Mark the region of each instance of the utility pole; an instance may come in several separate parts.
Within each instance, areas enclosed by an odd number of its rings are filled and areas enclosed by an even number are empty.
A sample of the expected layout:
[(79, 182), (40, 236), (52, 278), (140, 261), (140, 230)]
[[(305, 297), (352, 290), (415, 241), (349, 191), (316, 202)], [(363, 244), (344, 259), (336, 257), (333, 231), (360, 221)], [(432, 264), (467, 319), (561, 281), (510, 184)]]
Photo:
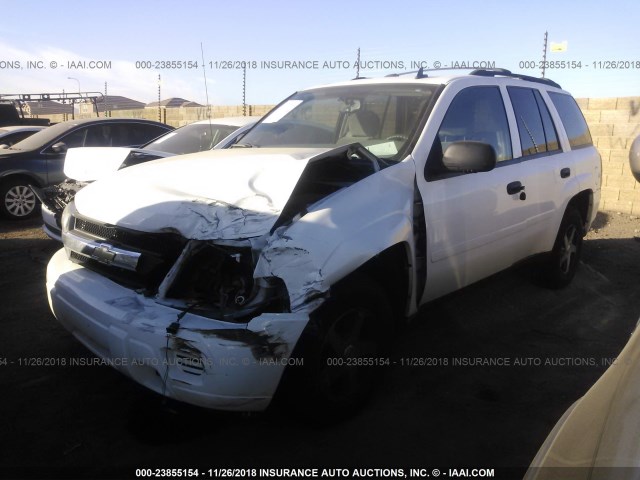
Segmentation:
[(542, 73), (542, 78), (545, 78), (546, 65), (547, 47), (548, 33), (549, 32), (545, 31), (544, 38), (543, 53), (542, 70), (541, 75)]
[(243, 110), (243, 116), (247, 116), (246, 107), (246, 63), (244, 64), (243, 73), (242, 96)]

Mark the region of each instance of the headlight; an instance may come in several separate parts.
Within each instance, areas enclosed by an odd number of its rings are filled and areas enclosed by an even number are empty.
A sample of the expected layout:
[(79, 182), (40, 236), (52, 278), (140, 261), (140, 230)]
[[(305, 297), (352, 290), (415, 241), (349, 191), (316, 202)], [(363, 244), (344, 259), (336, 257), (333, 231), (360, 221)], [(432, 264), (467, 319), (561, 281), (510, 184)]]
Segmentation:
[(72, 200), (65, 208), (62, 214), (61, 219), (61, 229), (63, 234), (68, 232), (71, 229), (73, 220), (73, 215), (75, 212), (75, 206)]

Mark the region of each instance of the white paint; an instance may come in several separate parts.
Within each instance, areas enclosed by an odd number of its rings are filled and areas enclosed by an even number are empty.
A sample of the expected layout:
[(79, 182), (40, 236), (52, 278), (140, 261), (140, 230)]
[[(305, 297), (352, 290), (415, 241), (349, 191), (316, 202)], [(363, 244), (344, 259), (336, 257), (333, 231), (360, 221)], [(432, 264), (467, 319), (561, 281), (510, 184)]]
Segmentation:
[(281, 227), (274, 234), (263, 249), (253, 276), (276, 276), (282, 278), (288, 288), (292, 311), (309, 311), (316, 307), (318, 303), (307, 304), (308, 300), (327, 291), (330, 286), (382, 251), (399, 243), (404, 243), (413, 253), (412, 211), (415, 171), (414, 162), (409, 160), (380, 171), (316, 203), (305, 216), (287, 227)]
[(73, 179), (80, 181), (93, 181), (115, 172), (133, 149), (126, 147), (84, 147), (80, 148), (69, 148), (66, 154), (64, 166), (64, 172), (67, 177)]
[(81, 190), (74, 198), (79, 214), (105, 222), (148, 232), (175, 231), (190, 239), (228, 239), (249, 238), (267, 233), (278, 217), (309, 160), (327, 149), (240, 149), (211, 151), (167, 158), (124, 169)]
[[(258, 411), (267, 408), (277, 387), (289, 357), (308, 319), (308, 315), (268, 313), (257, 316), (247, 323), (234, 323), (215, 320), (188, 313), (180, 321), (180, 328), (175, 336), (170, 336), (168, 352), (166, 328), (178, 318), (179, 310), (156, 303), (153, 299), (142, 296), (68, 260), (63, 248), (52, 257), (47, 270), (47, 290), (50, 306), (56, 317), (77, 339), (98, 356), (113, 363), (114, 367), (148, 388), (178, 400), (209, 408), (228, 410)], [(228, 330), (246, 331), (248, 339), (258, 335), (274, 344), (274, 357), (267, 362), (261, 362), (248, 341), (230, 339), (223, 334)], [(184, 344), (201, 359), (205, 368), (201, 375), (188, 374), (178, 363), (174, 341)], [(166, 359), (170, 365), (166, 371)], [(162, 381), (166, 374), (166, 386)]]

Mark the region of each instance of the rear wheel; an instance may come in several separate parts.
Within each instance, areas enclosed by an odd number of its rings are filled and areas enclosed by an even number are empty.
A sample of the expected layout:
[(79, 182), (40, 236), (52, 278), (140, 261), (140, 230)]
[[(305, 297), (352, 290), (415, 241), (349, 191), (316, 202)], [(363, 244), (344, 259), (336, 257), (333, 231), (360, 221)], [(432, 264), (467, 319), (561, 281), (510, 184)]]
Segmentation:
[(561, 288), (567, 286), (572, 280), (575, 275), (580, 259), (584, 233), (583, 220), (578, 210), (573, 207), (569, 206), (565, 212), (556, 239), (553, 250), (550, 254), (544, 267), (544, 279), (546, 284), (551, 288)]
[(28, 185), (28, 180), (22, 178), (6, 179), (0, 187), (0, 213), (3, 217), (14, 220), (26, 219), (30, 217), (36, 212), (37, 200), (35, 194)]

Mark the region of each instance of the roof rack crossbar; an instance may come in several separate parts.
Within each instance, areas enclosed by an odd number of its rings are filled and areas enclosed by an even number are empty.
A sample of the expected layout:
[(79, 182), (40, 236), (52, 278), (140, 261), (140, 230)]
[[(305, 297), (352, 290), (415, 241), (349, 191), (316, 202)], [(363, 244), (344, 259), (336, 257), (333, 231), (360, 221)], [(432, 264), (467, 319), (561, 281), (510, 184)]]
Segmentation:
[(479, 69), (468, 67), (464, 67), (460, 68), (456, 67), (446, 67), (442, 68), (427, 69), (421, 68), (419, 70), (387, 74), (386, 77), (398, 77), (404, 75), (416, 74), (416, 79), (427, 78), (428, 76), (425, 72), (445, 71), (456, 70), (471, 70), (470, 75), (491, 77), (500, 76), (510, 77), (532, 82), (539, 83), (558, 88), (562, 88), (559, 84), (549, 79), (534, 77), (522, 74), (512, 73), (510, 70), (502, 68), (495, 68)]
[(562, 88), (559, 84), (549, 79), (545, 78), (534, 77), (527, 75), (513, 73), (507, 69), (497, 68), (492, 69), (477, 69), (470, 72), (470, 75), (483, 76), (489, 76), (493, 77), (498, 76), (504, 76), (542, 84), (558, 88)]

